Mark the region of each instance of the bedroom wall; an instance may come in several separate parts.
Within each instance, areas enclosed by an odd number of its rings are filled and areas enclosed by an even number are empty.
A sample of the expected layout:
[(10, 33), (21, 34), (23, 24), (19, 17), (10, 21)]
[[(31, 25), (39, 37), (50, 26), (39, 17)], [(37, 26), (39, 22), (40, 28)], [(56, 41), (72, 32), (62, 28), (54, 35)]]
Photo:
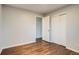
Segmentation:
[[(52, 13), (48, 14), (48, 16), (51, 16), (51, 20), (53, 20), (53, 16), (60, 13), (66, 13), (66, 48), (70, 49), (76, 52), (79, 52), (79, 5), (72, 5), (53, 12)], [(54, 42), (53, 40), (55, 40), (51, 38), (51, 41)], [(50, 36), (53, 37), (53, 35)], [(52, 32), (52, 33), (54, 33)], [(53, 25), (52, 25), (53, 26)], [(52, 30), (53, 31), (53, 30)]]
[(31, 43), (37, 41), (35, 40), (36, 38), (36, 16), (42, 16), (40, 15), (35, 13), (29, 12), (25, 10), (11, 7), (7, 6), (3, 6), (2, 8), (3, 12), (3, 27), (4, 31), (3, 29), (4, 33), (4, 37), (3, 42), (4, 40), (3, 47), (4, 48), (12, 47), (18, 45)]

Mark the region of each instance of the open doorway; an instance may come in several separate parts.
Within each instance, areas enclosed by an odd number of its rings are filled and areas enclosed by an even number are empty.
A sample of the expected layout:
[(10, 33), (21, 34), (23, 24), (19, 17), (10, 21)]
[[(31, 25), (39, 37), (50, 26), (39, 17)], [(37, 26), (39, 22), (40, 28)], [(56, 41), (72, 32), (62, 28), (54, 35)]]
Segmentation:
[(42, 40), (42, 17), (36, 17), (36, 41), (38, 42)]

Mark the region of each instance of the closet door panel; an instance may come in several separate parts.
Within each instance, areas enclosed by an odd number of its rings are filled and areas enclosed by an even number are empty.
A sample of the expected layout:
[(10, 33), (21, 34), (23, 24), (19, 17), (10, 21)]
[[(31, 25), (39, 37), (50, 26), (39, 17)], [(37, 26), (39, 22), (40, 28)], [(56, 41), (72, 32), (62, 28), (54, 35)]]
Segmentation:
[(66, 44), (66, 15), (62, 14), (64, 15), (56, 15), (51, 17), (51, 42), (52, 42), (65, 46)]

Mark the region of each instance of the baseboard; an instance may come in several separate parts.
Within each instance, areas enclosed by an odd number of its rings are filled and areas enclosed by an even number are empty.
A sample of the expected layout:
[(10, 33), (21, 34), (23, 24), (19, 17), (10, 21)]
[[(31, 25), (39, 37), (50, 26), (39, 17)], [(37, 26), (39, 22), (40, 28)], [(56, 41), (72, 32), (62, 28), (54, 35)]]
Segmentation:
[(18, 44), (5, 47), (2, 48), (4, 49), (10, 48), (23, 45), (33, 43), (37, 41), (29, 41), (31, 42), (22, 43)]
[(63, 45), (56, 42), (54, 42), (48, 41), (52, 43), (53, 43), (66, 47), (66, 45)]
[(79, 51), (76, 50), (69, 47), (67, 47), (65, 48), (73, 51), (79, 53)]
[(79, 53), (79, 51), (76, 50), (66, 46), (62, 45), (55, 42), (53, 42), (51, 43), (56, 43), (57, 44), (65, 47), (65, 48), (75, 52)]

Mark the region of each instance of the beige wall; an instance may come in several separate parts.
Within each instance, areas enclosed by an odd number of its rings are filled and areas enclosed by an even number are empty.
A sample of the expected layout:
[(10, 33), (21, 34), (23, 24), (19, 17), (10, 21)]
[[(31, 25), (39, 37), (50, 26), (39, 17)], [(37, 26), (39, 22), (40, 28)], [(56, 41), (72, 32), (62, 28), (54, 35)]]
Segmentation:
[(4, 36), (4, 41), (3, 48), (5, 48), (15, 46), (21, 44), (19, 45), (24, 44), (35, 42), (36, 34), (36, 18), (35, 20), (36, 16), (41, 16), (38, 14), (32, 13), (24, 10), (10, 7), (4, 6), (3, 7), (3, 22)]
[[(79, 52), (79, 5), (74, 5), (67, 7), (54, 12), (55, 13), (47, 14), (52, 17), (55, 15), (63, 12), (66, 13), (67, 17), (66, 15), (66, 47), (69, 49), (73, 50), (77, 52)], [(52, 38), (51, 40), (53, 40)], [(53, 31), (53, 30), (52, 29), (52, 31)]]

